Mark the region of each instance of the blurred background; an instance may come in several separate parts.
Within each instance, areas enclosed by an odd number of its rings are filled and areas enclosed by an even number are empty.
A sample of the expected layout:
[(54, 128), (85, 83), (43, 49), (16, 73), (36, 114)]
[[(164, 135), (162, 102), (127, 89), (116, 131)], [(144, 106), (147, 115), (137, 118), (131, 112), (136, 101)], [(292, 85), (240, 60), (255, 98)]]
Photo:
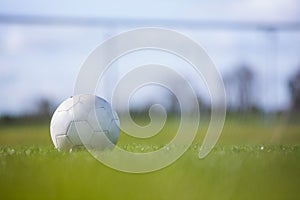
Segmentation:
[[(300, 109), (300, 5), (298, 0), (247, 0), (179, 1), (175, 0), (143, 2), (135, 0), (123, 1), (93, 1), (77, 2), (66, 0), (56, 2), (27, 0), (29, 1), (1, 0), (0, 5), (0, 115), (2, 125), (19, 119), (36, 120), (49, 119), (57, 105), (72, 95), (76, 77), (82, 64), (93, 49), (107, 39), (119, 33), (135, 28), (152, 26), (173, 29), (186, 35), (202, 45), (214, 62), (222, 76), (226, 87), (228, 114), (240, 113), (244, 114), (255, 113), (266, 119), (287, 114), (289, 119), (295, 120)], [(134, 97), (132, 102), (133, 108), (139, 112), (146, 111), (151, 103), (159, 102), (166, 105), (169, 112), (177, 112), (177, 103), (172, 94), (167, 91), (150, 87)], [(203, 83), (194, 78), (192, 72), (186, 71), (185, 75), (197, 89), (200, 102), (200, 109), (209, 109), (209, 94), (203, 87)], [(128, 61), (122, 60), (110, 74), (105, 87), (105, 91), (98, 89), (99, 95), (105, 98), (121, 74)]]

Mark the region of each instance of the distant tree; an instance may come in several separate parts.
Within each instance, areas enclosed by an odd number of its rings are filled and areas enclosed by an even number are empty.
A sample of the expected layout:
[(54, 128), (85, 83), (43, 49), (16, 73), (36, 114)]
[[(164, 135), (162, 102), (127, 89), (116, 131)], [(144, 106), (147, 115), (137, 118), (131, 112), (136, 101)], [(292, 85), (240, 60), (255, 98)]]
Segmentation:
[(289, 83), (289, 88), (291, 96), (291, 110), (294, 112), (300, 112), (300, 68), (290, 80)]
[(227, 94), (228, 95), (230, 95), (230, 98), (228, 97), (231, 102), (229, 102), (229, 108), (233, 109), (237, 109), (244, 112), (247, 111), (251, 111), (254, 106), (253, 103), (253, 90), (254, 74), (252, 70), (247, 65), (243, 65), (240, 67), (231, 74), (228, 76), (224, 78)]
[(37, 105), (37, 115), (43, 118), (50, 118), (53, 112), (53, 108), (52, 104), (49, 100), (45, 98), (42, 98), (38, 100)]
[(242, 66), (236, 71), (236, 75), (239, 92), (239, 95), (240, 107), (242, 111), (246, 111), (252, 108), (252, 95), (253, 97), (252, 91), (254, 75), (250, 68), (246, 66)]

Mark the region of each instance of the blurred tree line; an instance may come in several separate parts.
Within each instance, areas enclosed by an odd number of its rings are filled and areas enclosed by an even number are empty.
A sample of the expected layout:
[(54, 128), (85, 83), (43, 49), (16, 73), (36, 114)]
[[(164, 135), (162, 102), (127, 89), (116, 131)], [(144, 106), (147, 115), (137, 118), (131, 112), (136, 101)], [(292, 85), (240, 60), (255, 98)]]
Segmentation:
[[(227, 111), (228, 115), (252, 114), (259, 115), (264, 115), (264, 111), (254, 103), (257, 96), (255, 93), (255, 79), (256, 75), (248, 65), (242, 65), (228, 75), (223, 77), (227, 96)], [(16, 116), (8, 114), (0, 115), (0, 124), (23, 123), (49, 122), (52, 115), (55, 109), (58, 105), (47, 98), (40, 98), (35, 104), (35, 109), (31, 112)], [(289, 110), (284, 111), (284, 113), (288, 113), (291, 121), (296, 121), (300, 116), (300, 69), (289, 79), (288, 85), (291, 101)], [(178, 115), (180, 112), (180, 105), (175, 95), (170, 92), (166, 92), (163, 97), (169, 102), (165, 109), (169, 115)], [(136, 108), (131, 110), (132, 117), (137, 118), (147, 118), (149, 109), (153, 103), (151, 103), (141, 108)], [(199, 108), (202, 116), (209, 115), (210, 113), (210, 106), (202, 99), (201, 95), (198, 95)], [(174, 80), (174, 84), (177, 84), (180, 88), (180, 83), (176, 80)], [(282, 111), (278, 111), (274, 114), (282, 114)]]
[[(239, 66), (229, 74), (223, 77), (226, 92), (227, 100), (227, 115), (236, 115), (238, 116), (251, 114), (257, 116), (259, 115), (263, 117), (270, 116), (280, 116), (284, 115), (287, 116), (289, 121), (299, 121), (300, 117), (300, 69), (288, 80), (287, 87), (289, 88), (290, 98), (290, 104), (289, 109), (285, 110), (276, 110), (266, 113), (263, 107), (258, 105), (256, 98), (263, 96), (265, 94), (258, 94), (256, 87), (260, 87), (256, 84), (258, 83), (257, 76), (250, 66), (245, 64)], [(170, 104), (168, 112), (172, 114), (173, 113), (177, 113), (180, 111), (179, 104), (176, 97), (171, 93), (165, 97), (169, 100)], [(210, 114), (210, 104), (206, 103), (200, 95), (198, 95), (199, 109), (200, 107), (201, 114)], [(179, 86), (181, 84), (177, 82)]]
[(29, 112), (24, 113), (19, 115), (5, 114), (3, 114), (0, 118), (0, 124), (17, 124), (36, 123), (44, 123), (49, 122), (52, 115), (57, 105), (47, 98), (41, 98), (36, 101), (35, 105), (35, 109)]

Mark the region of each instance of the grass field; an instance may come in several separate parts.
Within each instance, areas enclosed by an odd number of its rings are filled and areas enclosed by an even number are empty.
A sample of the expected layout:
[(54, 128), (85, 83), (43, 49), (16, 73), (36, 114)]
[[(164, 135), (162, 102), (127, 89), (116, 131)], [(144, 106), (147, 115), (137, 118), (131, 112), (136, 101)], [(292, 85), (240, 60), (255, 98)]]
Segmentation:
[[(59, 152), (54, 149), (51, 143), (48, 124), (22, 125), (5, 125), (0, 127), (0, 183), (1, 199), (192, 199), (300, 199), (300, 125), (263, 121), (227, 119), (222, 135), (217, 145), (211, 154), (202, 160), (198, 159), (197, 155), (207, 126), (203, 124), (193, 144), (185, 154), (176, 162), (168, 167), (156, 172), (144, 174), (129, 174), (116, 171), (105, 166), (95, 159), (87, 151), (65, 152)], [(130, 146), (136, 151), (140, 151), (139, 147), (145, 147), (151, 150), (154, 144), (161, 147), (170, 136), (160, 137), (149, 142), (141, 141), (135, 141), (122, 134), (119, 144), (121, 147)], [(176, 128), (173, 122), (169, 122), (161, 134), (173, 133)]]

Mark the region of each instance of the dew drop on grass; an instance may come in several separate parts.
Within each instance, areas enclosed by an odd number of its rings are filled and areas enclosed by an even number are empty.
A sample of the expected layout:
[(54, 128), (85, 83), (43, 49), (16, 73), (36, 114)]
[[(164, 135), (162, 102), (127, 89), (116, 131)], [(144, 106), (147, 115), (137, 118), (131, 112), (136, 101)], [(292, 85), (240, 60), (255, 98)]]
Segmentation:
[(10, 149), (9, 147), (8, 152), (9, 153), (7, 154), (12, 155), (16, 152), (15, 151), (13, 148)]
[(25, 152), (25, 153), (28, 157), (31, 153), (31, 150), (29, 149), (28, 148)]
[(262, 146), (261, 145), (260, 150), (264, 150), (264, 146)]

